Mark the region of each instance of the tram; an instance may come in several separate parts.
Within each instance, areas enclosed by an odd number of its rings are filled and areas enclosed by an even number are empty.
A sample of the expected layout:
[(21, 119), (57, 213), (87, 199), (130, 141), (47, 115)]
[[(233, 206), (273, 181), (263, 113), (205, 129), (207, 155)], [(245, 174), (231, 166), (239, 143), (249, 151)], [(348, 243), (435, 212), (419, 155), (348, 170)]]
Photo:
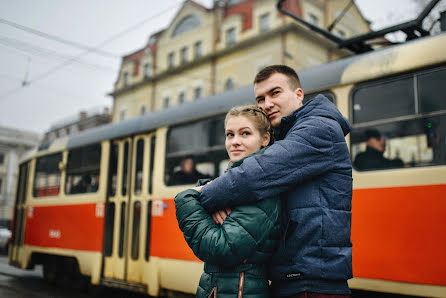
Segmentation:
[[(155, 296), (167, 291), (194, 293), (204, 265), (193, 255), (177, 225), (173, 198), (179, 192), (193, 185), (179, 185), (170, 179), (185, 158), (193, 157), (198, 171), (212, 177), (220, 176), (228, 161), (224, 146), (223, 116), (231, 107), (255, 102), (252, 85), (125, 121), (106, 125), (44, 144), (21, 161), (12, 228), (13, 237), (9, 252), (9, 264), (28, 270), (39, 264), (43, 265), (45, 278), (51, 282), (60, 277), (76, 278), (87, 277), (91, 284), (125, 288)], [(384, 156), (389, 159), (400, 159), (402, 163), (399, 167), (372, 169), (353, 169), (354, 185), (352, 207), (353, 278), (349, 282), (350, 288), (421, 296), (446, 297), (446, 260), (444, 253), (446, 240), (446, 119), (446, 33), (425, 37), (399, 45), (343, 59), (299, 72), (307, 101), (319, 93), (325, 94), (351, 122), (353, 131), (346, 137), (353, 161), (366, 147), (366, 131), (373, 128), (388, 138)]]

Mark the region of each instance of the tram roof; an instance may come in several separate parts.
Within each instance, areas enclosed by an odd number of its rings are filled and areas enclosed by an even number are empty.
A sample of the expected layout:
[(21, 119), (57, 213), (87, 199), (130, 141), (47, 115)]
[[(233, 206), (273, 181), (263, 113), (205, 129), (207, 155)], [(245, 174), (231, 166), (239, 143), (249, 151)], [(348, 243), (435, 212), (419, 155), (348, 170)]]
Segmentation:
[[(306, 93), (327, 89), (333, 86), (349, 83), (363, 79), (367, 73), (367, 79), (384, 76), (388, 72), (389, 74), (397, 72), (404, 71), (404, 67), (418, 68), (427, 63), (433, 64), (432, 59), (438, 59), (439, 54), (446, 61), (443, 51), (446, 41), (446, 32), (432, 37), (421, 38), (401, 45), (385, 48), (375, 51), (342, 59), (322, 65), (305, 69), (298, 72), (303, 88)], [(246, 104), (255, 104), (253, 85), (243, 87), (207, 97), (191, 102), (150, 113), (146, 115), (120, 122), (100, 126), (68, 137), (66, 145), (68, 149), (95, 143), (109, 139), (114, 139), (151, 131), (159, 127), (174, 125), (224, 113), (234, 106)], [(42, 144), (39, 149), (44, 150), (50, 148), (52, 144)], [(415, 63), (410, 58), (411, 53), (419, 58)], [(360, 72), (363, 67), (368, 65), (369, 69), (363, 69), (361, 74), (355, 76), (351, 74)], [(421, 55), (415, 51), (421, 47), (426, 52)], [(370, 68), (375, 66), (376, 70), (370, 75)], [(400, 52), (401, 46), (408, 50)], [(400, 60), (399, 66), (394, 60)]]

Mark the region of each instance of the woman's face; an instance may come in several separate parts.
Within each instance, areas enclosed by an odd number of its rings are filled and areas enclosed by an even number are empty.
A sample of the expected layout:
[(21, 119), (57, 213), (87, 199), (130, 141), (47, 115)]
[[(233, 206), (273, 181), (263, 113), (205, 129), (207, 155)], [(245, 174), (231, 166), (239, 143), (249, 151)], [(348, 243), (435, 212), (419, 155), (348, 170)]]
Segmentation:
[(235, 162), (259, 150), (263, 146), (267, 146), (270, 138), (269, 134), (261, 136), (259, 131), (255, 127), (253, 123), (246, 117), (242, 116), (234, 116), (227, 119), (225, 131), (226, 137), (225, 144), (229, 157), (232, 162)]

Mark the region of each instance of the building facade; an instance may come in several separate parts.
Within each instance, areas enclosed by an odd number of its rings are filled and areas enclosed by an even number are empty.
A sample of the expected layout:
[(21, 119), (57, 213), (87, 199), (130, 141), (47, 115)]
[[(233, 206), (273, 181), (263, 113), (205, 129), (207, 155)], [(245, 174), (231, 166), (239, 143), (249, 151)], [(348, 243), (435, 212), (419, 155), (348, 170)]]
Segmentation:
[(109, 123), (111, 120), (111, 115), (109, 107), (98, 107), (88, 110), (82, 111), (77, 115), (70, 116), (53, 124), (48, 131), (44, 134), (44, 138), (42, 142), (42, 145), (48, 144), (56, 138), (63, 137), (77, 133), (91, 128)]
[[(297, 70), (329, 62), (353, 54), (347, 50), (339, 49), (337, 45), (279, 12), (276, 0), (214, 1), (213, 8), (207, 8), (191, 0), (186, 0), (167, 28), (152, 35), (144, 48), (122, 58), (121, 68), (113, 91), (110, 95), (114, 98), (112, 121), (117, 122), (206, 96), (251, 84), (256, 73), (265, 66), (272, 64), (285, 64)], [(350, 0), (288, 0), (283, 4), (285, 8), (309, 22), (325, 29), (340, 15), (344, 15), (331, 32), (345, 39), (370, 31), (369, 23), (361, 14), (356, 5), (352, 5), (345, 13), (344, 9), (349, 5)]]
[(11, 220), (15, 196), (19, 162), (24, 153), (38, 146), (40, 135), (36, 133), (0, 126), (0, 221), (3, 222)]

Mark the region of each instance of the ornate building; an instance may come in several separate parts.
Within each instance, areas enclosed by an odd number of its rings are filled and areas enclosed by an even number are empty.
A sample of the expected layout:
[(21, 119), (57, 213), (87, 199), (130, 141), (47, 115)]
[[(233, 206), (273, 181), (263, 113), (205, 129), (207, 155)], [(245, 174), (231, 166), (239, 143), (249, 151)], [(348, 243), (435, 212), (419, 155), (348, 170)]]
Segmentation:
[[(337, 45), (282, 14), (276, 8), (277, 0), (215, 1), (213, 8), (207, 8), (191, 0), (186, 0), (167, 28), (152, 35), (144, 48), (122, 58), (121, 68), (113, 91), (110, 95), (114, 98), (112, 122), (124, 120), (223, 91), (251, 84), (256, 73), (265, 66), (272, 64), (286, 64), (298, 70), (335, 60), (353, 54), (346, 50), (340, 50)], [(326, 29), (339, 15), (343, 14), (341, 21), (337, 23), (332, 32), (337, 35), (346, 38), (370, 31), (369, 23), (361, 14), (356, 5), (352, 5), (345, 13), (344, 9), (349, 5), (350, 0), (288, 0), (283, 4), (285, 8), (309, 22)]]
[(4, 226), (4, 221), (8, 221), (12, 218), (12, 213), (15, 197), (19, 162), (24, 153), (36, 147), (37, 147), (40, 138), (40, 134), (0, 126), (0, 218), (1, 226)]

